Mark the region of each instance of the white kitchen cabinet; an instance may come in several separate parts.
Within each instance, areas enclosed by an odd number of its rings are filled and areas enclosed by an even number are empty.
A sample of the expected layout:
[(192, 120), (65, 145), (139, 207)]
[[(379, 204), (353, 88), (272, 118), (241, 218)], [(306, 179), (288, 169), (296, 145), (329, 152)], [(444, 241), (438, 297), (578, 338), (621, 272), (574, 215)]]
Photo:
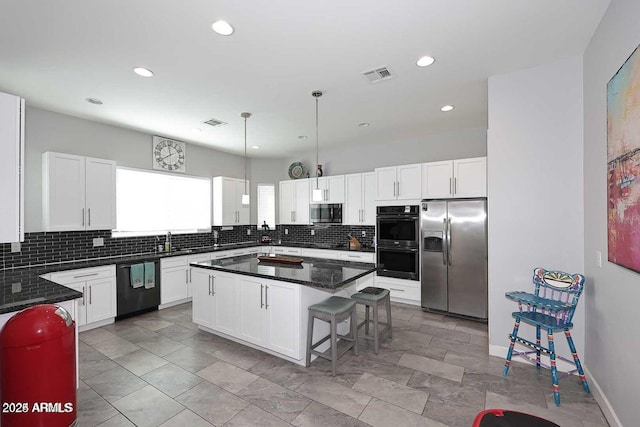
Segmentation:
[(178, 256), (162, 258), (160, 261), (160, 272), (161, 276), (160, 281), (161, 285), (160, 289), (161, 297), (161, 309), (174, 305), (186, 302), (192, 297), (193, 287), (193, 267), (189, 267), (192, 262), (203, 262), (211, 259), (212, 253), (205, 253), (186, 256)]
[(375, 253), (371, 252), (344, 251), (338, 251), (337, 259), (347, 261), (369, 263), (375, 263)]
[(192, 318), (193, 322), (204, 327), (213, 328), (214, 321), (213, 316), (214, 307), (211, 286), (211, 270), (198, 268), (194, 268), (191, 274), (192, 286)]
[(24, 242), (24, 130), (25, 104), (24, 100), (16, 96), (0, 92), (0, 145), (2, 149), (2, 156), (0, 156), (0, 199), (3, 207), (0, 211), (0, 243), (17, 242)]
[(161, 277), (160, 281), (161, 305), (164, 305), (183, 300), (189, 297), (189, 279), (188, 256), (177, 256), (175, 257), (162, 258), (160, 261), (160, 271)]
[(212, 270), (211, 273), (212, 278), (213, 308), (213, 324), (212, 328), (226, 334), (235, 335), (236, 331), (237, 307), (237, 300), (238, 286), (236, 282), (236, 276)]
[(92, 329), (113, 322), (117, 312), (116, 299), (116, 280), (115, 265), (102, 267), (88, 268), (51, 273), (49, 280), (81, 292), (83, 297), (77, 300), (76, 320), (81, 331)]
[(376, 201), (382, 201), (407, 200), (417, 200), (421, 198), (422, 172), (422, 164), (405, 165), (379, 168), (374, 169), (375, 177)]
[(343, 224), (348, 225), (375, 225), (376, 216), (375, 205), (375, 172), (363, 173), (350, 174), (345, 176), (345, 193), (344, 220)]
[[(250, 225), (250, 205), (242, 205), (242, 195), (245, 194), (245, 181), (243, 179), (218, 176), (213, 178), (212, 185), (213, 220), (212, 226)], [(250, 190), (250, 183), (247, 179), (246, 187), (248, 193)]]
[(313, 195), (313, 190), (316, 189), (316, 184), (321, 191), (322, 199), (317, 201), (310, 199), (310, 204), (327, 204), (344, 203), (345, 197), (345, 175), (338, 175), (336, 176), (329, 176), (321, 177), (316, 180), (316, 178), (312, 178), (308, 179), (309, 183), (309, 194)]
[(46, 152), (43, 156), (43, 225), (45, 231), (100, 230), (114, 229), (116, 225), (116, 163), (112, 161), (60, 153)]
[(423, 198), (453, 198), (486, 197), (486, 157), (479, 157), (475, 158), (461, 159), (447, 161), (433, 162), (423, 164), (422, 183)]
[(267, 314), (265, 307), (265, 279), (252, 277), (245, 278), (238, 278), (239, 282), (238, 337), (251, 343), (264, 347), (267, 345), (267, 326), (266, 322)]
[(310, 224), (309, 216), (310, 190), (309, 179), (280, 181), (279, 186), (279, 224)]
[(304, 257), (320, 258), (327, 259), (338, 259), (338, 251), (334, 250), (321, 249), (309, 248), (301, 248), (301, 252), (300, 255)]
[(300, 338), (301, 312), (300, 285), (277, 281), (270, 280), (265, 283), (265, 310), (267, 314), (267, 318), (266, 322), (267, 328), (268, 343), (267, 347), (272, 350), (296, 359), (300, 359)]

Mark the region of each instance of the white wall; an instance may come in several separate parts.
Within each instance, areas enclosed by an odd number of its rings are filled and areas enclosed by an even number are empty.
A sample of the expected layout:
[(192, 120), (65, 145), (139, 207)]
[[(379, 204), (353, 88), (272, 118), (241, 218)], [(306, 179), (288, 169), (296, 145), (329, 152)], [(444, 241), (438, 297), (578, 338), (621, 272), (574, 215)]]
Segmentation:
[[(640, 298), (640, 275), (617, 265), (607, 262), (607, 143), (606, 84), (640, 43), (640, 26), (637, 21), (640, 14), (640, 3), (636, 0), (613, 0), (584, 54), (584, 167), (587, 172), (584, 177), (585, 199), (585, 220), (584, 224), (585, 246), (584, 261), (588, 284), (585, 293), (587, 331), (586, 344), (586, 358), (589, 371), (606, 396), (621, 423), (626, 426), (639, 425), (637, 386), (640, 382), (638, 355), (640, 351), (640, 329), (637, 316), (637, 302)], [(602, 269), (596, 266), (596, 251), (602, 252)]]
[[(324, 175), (335, 175), (371, 171), (378, 167), (455, 159), (460, 158), (486, 156), (486, 128), (477, 129), (466, 129), (438, 134), (430, 134), (418, 139), (396, 141), (392, 140), (368, 145), (343, 146), (336, 148), (323, 148), (321, 139), (319, 145), (319, 162), (323, 165)], [(308, 140), (309, 150), (287, 158), (282, 166), (286, 171), (292, 162), (301, 161), (310, 171), (311, 177), (315, 176), (316, 155), (315, 150), (315, 141)]]
[[(503, 298), (505, 292), (515, 290), (533, 290), (532, 271), (536, 267), (582, 274), (584, 270), (583, 218), (582, 115), (582, 56), (577, 56), (553, 63), (504, 75), (493, 76), (489, 80), (489, 125), (487, 147), (488, 156), (489, 298), (489, 334), (490, 346), (507, 346), (513, 323), (511, 312), (517, 310), (517, 305)], [(581, 301), (574, 318), (575, 327), (572, 333), (580, 354), (584, 354), (585, 336), (584, 301)], [(558, 350), (566, 357), (571, 357), (565, 340), (560, 334), (557, 338)], [(535, 328), (522, 326), (521, 331), (525, 334)], [(533, 339), (536, 334), (527, 334)]]
[[(42, 231), (42, 153), (52, 151), (115, 160), (118, 165), (143, 169), (152, 169), (151, 152), (152, 136), (144, 133), (29, 107), (26, 112), (25, 147), (25, 230), (29, 232)], [(219, 175), (242, 178), (244, 174), (244, 157), (216, 151), (188, 143), (186, 151), (187, 174), (199, 176), (215, 176)], [(247, 175), (250, 179), (251, 167)]]

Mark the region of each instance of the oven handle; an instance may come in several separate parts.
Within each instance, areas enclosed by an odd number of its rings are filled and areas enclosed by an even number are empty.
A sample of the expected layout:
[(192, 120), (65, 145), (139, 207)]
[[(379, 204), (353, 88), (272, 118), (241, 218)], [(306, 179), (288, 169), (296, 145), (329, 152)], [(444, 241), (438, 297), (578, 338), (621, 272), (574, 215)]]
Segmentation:
[(398, 252), (410, 252), (414, 253), (419, 251), (419, 248), (398, 247), (386, 247), (378, 245), (378, 250)]

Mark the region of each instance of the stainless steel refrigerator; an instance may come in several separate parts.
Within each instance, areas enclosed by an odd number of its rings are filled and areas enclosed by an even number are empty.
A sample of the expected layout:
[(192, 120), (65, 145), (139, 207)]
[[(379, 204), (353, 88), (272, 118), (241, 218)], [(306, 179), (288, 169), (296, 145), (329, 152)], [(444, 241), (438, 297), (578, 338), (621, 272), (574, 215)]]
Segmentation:
[(459, 200), (423, 200), (421, 204), (421, 233), (422, 237), (421, 248), (421, 304), (423, 308), (445, 311), (450, 313), (482, 319), (487, 319), (488, 270), (487, 263), (487, 199), (461, 199)]

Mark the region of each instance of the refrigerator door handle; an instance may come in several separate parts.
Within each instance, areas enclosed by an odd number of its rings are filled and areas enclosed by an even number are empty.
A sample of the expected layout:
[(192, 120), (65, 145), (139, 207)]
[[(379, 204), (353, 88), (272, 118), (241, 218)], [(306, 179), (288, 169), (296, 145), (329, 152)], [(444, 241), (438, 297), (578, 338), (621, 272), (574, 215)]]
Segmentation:
[(447, 222), (447, 244), (448, 246), (447, 251), (448, 265), (451, 266), (452, 264), (451, 257), (452, 259), (451, 252), (452, 244), (451, 239), (452, 241), (451, 230), (451, 218), (449, 218)]
[(447, 251), (448, 246), (447, 235), (447, 218), (443, 219), (443, 241), (444, 239), (443, 248), (443, 265), (447, 266), (448, 249)]

